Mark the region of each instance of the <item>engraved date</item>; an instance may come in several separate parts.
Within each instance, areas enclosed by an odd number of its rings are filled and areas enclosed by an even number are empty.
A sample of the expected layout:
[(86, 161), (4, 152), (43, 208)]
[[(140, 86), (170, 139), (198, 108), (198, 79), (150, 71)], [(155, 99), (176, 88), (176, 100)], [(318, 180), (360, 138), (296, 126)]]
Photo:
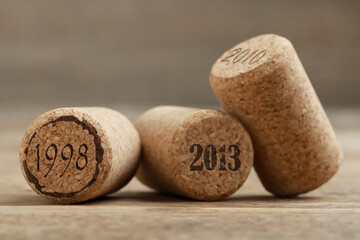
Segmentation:
[[(227, 149), (225, 145), (218, 149), (218, 151), (214, 145), (207, 145), (204, 150), (200, 144), (192, 144), (189, 149), (189, 153), (196, 153), (194, 159), (190, 165), (189, 170), (192, 171), (201, 171), (205, 168), (210, 171), (217, 169), (221, 171), (225, 171), (228, 169), (232, 171), (237, 171), (241, 166), (241, 162), (239, 158), (240, 152), (240, 148), (236, 145), (230, 145)], [(232, 154), (228, 157), (233, 160), (226, 165), (226, 152)], [(203, 161), (200, 160), (203, 156)], [(217, 160), (219, 155), (219, 161)]]
[[(51, 165), (49, 169), (43, 177), (47, 177), (54, 167), (55, 163), (59, 161), (56, 160), (60, 157), (62, 161), (67, 161), (66, 165), (64, 169), (59, 176), (61, 178), (64, 174), (68, 168), (70, 164), (73, 159), (74, 151), (74, 146), (69, 143), (62, 147), (61, 151), (59, 153), (57, 144), (52, 143), (46, 148), (45, 152), (44, 157), (46, 161), (51, 162)], [(79, 146), (78, 153), (78, 157), (76, 158), (75, 165), (76, 169), (82, 171), (86, 166), (88, 162), (88, 158), (86, 154), (87, 154), (88, 148), (87, 144), (83, 144)], [(40, 143), (35, 146), (36, 150), (36, 171), (39, 172), (40, 170)]]
[(257, 62), (261, 59), (266, 55), (266, 50), (258, 51), (260, 50), (251, 51), (250, 49), (246, 49), (244, 50), (241, 48), (237, 48), (233, 50), (232, 50), (229, 56), (228, 56), (221, 60), (221, 62), (229, 62), (234, 63), (234, 64), (239, 62), (242, 63), (246, 63), (248, 60), (248, 64), (251, 65)]

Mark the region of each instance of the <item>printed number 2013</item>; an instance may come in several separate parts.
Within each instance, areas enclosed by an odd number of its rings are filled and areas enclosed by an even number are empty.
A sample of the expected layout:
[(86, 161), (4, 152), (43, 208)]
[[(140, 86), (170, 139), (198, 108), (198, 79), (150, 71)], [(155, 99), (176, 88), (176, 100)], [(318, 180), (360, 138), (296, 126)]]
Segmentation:
[[(200, 144), (194, 144), (190, 146), (189, 151), (190, 153), (194, 153), (196, 148), (196, 154), (195, 158), (189, 167), (190, 171), (199, 171), (203, 170), (205, 164), (206, 169), (210, 171), (214, 170), (217, 165), (217, 152), (219, 153), (220, 157), (218, 170), (223, 171), (227, 170), (227, 168), (232, 171), (236, 171), (240, 168), (241, 164), (239, 157), (240, 153), (240, 148), (236, 145), (230, 145), (227, 149), (228, 153), (233, 154), (229, 157), (233, 160), (233, 163), (229, 162), (226, 167), (225, 155), (226, 151), (226, 146), (224, 145), (217, 151), (214, 145), (207, 145), (204, 151), (203, 148)], [(204, 163), (202, 162), (198, 163), (203, 154)]]

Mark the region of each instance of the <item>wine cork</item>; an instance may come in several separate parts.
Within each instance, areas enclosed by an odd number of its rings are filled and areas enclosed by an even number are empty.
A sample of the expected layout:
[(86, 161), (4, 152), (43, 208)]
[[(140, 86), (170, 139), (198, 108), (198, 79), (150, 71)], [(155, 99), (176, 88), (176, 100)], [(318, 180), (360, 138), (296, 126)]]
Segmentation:
[(248, 130), (253, 141), (255, 153), (254, 162), (254, 167), (264, 186), (270, 192), (279, 196), (293, 196), (310, 191), (317, 188), (329, 180), (336, 172), (339, 167), (342, 157), (342, 152), (334, 132), (316, 94), (290, 41), (277, 35), (269, 34), (252, 38), (235, 46), (223, 54), (213, 65), (210, 76), (210, 82), (215, 94), (223, 107), (226, 111), (240, 120)]
[(140, 154), (140, 139), (136, 130), (130, 121), (123, 115), (113, 110), (104, 108), (60, 108), (45, 113), (38, 117), (28, 128), (23, 138), (20, 153), (20, 162), (23, 174), (31, 188), (43, 197), (57, 203), (75, 203), (84, 201), (114, 192), (126, 184), (135, 174)]
[(161, 106), (149, 110), (139, 117), (135, 124), (140, 136), (142, 144), (142, 156), (136, 177), (146, 185), (157, 190), (200, 200), (218, 200), (226, 198), (239, 189), (246, 179), (251, 169), (253, 161), (253, 150), (251, 140), (247, 132), (240, 122), (233, 117), (221, 111), (170, 106)]

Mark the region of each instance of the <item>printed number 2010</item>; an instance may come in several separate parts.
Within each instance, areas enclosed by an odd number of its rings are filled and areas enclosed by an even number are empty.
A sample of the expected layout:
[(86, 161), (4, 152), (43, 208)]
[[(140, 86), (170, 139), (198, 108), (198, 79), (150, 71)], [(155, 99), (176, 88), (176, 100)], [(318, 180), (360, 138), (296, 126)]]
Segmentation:
[[(226, 167), (225, 155), (226, 151), (226, 147), (224, 144), (217, 152), (215, 146), (211, 145), (206, 146), (204, 151), (200, 144), (194, 144), (189, 147), (189, 152), (192, 153), (196, 152), (195, 158), (189, 167), (190, 171), (202, 171), (205, 164), (205, 168), (210, 171), (215, 170), (218, 162), (217, 159), (218, 152), (220, 156), (218, 170), (223, 171), (228, 169), (232, 171), (236, 171), (240, 168), (241, 164), (239, 157), (240, 153), (240, 148), (236, 145), (230, 145), (227, 149), (228, 153), (233, 154), (229, 157), (233, 160), (233, 163), (229, 162)], [(204, 162), (198, 163), (203, 154)]]
[(248, 60), (249, 60), (248, 64), (251, 65), (257, 62), (265, 56), (266, 52), (266, 50), (261, 50), (263, 51), (256, 50), (252, 52), (250, 51), (252, 50), (248, 49), (243, 50), (242, 48), (238, 48), (231, 51), (230, 55), (221, 60), (221, 62), (230, 62), (234, 63), (234, 64), (239, 62), (244, 63)]

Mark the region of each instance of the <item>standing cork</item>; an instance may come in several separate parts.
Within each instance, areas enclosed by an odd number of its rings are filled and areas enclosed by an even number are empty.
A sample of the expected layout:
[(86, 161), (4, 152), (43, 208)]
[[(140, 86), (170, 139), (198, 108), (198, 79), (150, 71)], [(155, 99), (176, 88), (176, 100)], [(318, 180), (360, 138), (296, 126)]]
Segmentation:
[(127, 183), (135, 174), (140, 153), (140, 140), (136, 130), (128, 119), (118, 112), (104, 108), (63, 108), (50, 111), (40, 116), (30, 125), (23, 138), (20, 153), (20, 161), (23, 173), (25, 178), (34, 191), (49, 200), (60, 203), (75, 203), (84, 201), (116, 191)]
[(160, 106), (152, 109), (143, 114), (135, 123), (142, 142), (142, 157), (137, 175), (139, 180), (150, 187), (161, 191), (175, 194), (199, 200), (219, 200), (229, 196), (242, 186), (249, 173), (253, 162), (253, 150), (251, 140), (247, 132), (239, 121), (222, 111), (168, 106)]
[(252, 137), (255, 153), (254, 166), (265, 188), (273, 194), (281, 196), (292, 196), (308, 192), (322, 185), (332, 177), (339, 167), (342, 157), (342, 153), (334, 132), (299, 59), (291, 43), (286, 39), (276, 35), (269, 34), (259, 36), (238, 44), (223, 54), (212, 67), (210, 78), (211, 86), (224, 109), (242, 121)]

